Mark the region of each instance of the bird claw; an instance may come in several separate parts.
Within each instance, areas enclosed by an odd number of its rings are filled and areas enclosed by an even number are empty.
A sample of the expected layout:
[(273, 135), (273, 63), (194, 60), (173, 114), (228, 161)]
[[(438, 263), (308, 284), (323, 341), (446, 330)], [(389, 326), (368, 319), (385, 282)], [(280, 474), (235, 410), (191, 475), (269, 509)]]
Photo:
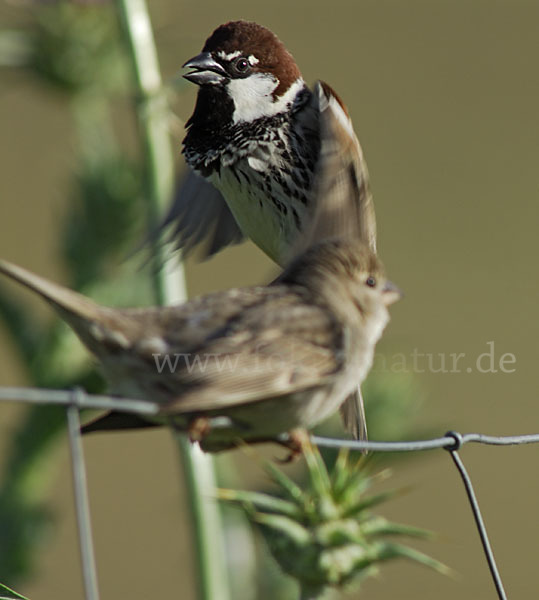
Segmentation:
[(285, 458), (275, 458), (275, 461), (281, 464), (291, 464), (301, 457), (303, 453), (305, 445), (310, 444), (310, 438), (308, 432), (303, 429), (293, 429), (288, 434), (288, 439), (277, 442), (291, 451), (289, 453)]
[(208, 435), (211, 430), (211, 425), (210, 418), (206, 416), (197, 416), (192, 419), (189, 423), (187, 431), (188, 431), (188, 436), (191, 443), (200, 442)]
[(190, 420), (187, 429), (189, 439), (192, 443), (196, 442), (200, 442), (210, 434), (210, 432), (222, 429), (226, 429), (234, 427), (238, 428), (239, 424), (235, 422), (228, 416), (207, 416), (199, 415)]

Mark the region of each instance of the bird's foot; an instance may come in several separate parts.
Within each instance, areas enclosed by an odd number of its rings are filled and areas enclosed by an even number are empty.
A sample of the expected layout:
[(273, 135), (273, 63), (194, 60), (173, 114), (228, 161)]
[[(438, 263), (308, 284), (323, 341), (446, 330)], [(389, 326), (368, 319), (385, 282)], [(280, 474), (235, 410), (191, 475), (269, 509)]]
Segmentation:
[(208, 435), (211, 429), (211, 425), (210, 418), (206, 416), (197, 416), (192, 419), (189, 423), (187, 431), (188, 431), (188, 436), (191, 443), (200, 442)]
[(288, 439), (277, 442), (291, 451), (287, 456), (281, 459), (276, 459), (276, 461), (282, 464), (289, 464), (295, 461), (302, 456), (305, 445), (310, 444), (310, 436), (306, 429), (292, 429), (288, 434)]

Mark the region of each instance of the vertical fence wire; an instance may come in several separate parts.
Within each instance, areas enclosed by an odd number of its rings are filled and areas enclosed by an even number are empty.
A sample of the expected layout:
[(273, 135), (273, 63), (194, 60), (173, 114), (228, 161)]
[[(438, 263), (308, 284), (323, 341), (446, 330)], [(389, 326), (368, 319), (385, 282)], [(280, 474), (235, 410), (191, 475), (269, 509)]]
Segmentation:
[(453, 447), (446, 448), (450, 454), (453, 461), (462, 479), (475, 521), (489, 569), (499, 598), (499, 600), (507, 600), (502, 580), (497, 567), (494, 555), (489, 540), (486, 527), (483, 520), (479, 506), (470, 477), (458, 453), (458, 449), (462, 446), (462, 436), (456, 432), (448, 432), (448, 435), (454, 437), (455, 443)]
[[(79, 408), (74, 404), (67, 406), (66, 410), (69, 442), (70, 446), (73, 484), (81, 563), (85, 595), (86, 600), (99, 600), (96, 565), (91, 525), (86, 472), (81, 440)], [(76, 390), (72, 393), (75, 397), (80, 393)]]

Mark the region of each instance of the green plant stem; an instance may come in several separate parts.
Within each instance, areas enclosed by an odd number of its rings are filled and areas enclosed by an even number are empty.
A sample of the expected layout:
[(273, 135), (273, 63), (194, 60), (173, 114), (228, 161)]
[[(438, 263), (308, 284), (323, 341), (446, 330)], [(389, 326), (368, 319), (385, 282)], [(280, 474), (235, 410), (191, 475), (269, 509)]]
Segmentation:
[[(117, 4), (123, 23), (135, 80), (136, 108), (139, 125), (139, 133), (142, 141), (145, 161), (147, 212), (149, 227), (154, 227), (172, 196), (174, 184), (174, 159), (169, 134), (170, 115), (167, 100), (163, 88), (153, 34), (145, 0), (117, 0)], [(186, 296), (183, 273), (181, 267), (164, 272), (165, 258), (165, 249), (158, 243), (154, 243), (152, 258), (154, 276), (153, 280), (156, 300), (159, 304), (167, 304), (184, 301)]]
[[(120, 12), (123, 22), (136, 82), (137, 110), (141, 137), (143, 141), (146, 163), (148, 213), (150, 226), (154, 225), (161, 210), (171, 197), (174, 183), (173, 155), (169, 135), (169, 111), (163, 91), (156, 50), (145, 0), (117, 0), (117, 6)], [(227, 575), (224, 560), (225, 554), (219, 510), (215, 502), (213, 461), (207, 456), (202, 456), (198, 448), (192, 449), (183, 437), (179, 445), (185, 476), (185, 481), (192, 514), (196, 552), (198, 562), (199, 598), (203, 600), (225, 600), (229, 598)], [(153, 257), (155, 295), (158, 303), (166, 304), (185, 300), (185, 291), (182, 268), (163, 270), (164, 258), (162, 249), (156, 244)]]

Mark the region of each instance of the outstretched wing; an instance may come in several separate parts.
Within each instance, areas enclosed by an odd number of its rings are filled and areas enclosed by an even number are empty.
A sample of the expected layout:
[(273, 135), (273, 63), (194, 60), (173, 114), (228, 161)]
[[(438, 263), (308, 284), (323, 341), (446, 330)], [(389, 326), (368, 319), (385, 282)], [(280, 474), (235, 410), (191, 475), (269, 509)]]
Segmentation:
[(323, 82), (317, 82), (314, 88), (313, 101), (317, 103), (320, 116), (320, 153), (317, 165), (313, 196), (313, 211), (310, 222), (294, 249), (293, 255), (297, 255), (314, 243), (333, 237), (347, 237), (363, 241), (372, 251), (376, 253), (376, 222), (367, 166), (350, 118), (341, 100), (331, 87)]
[(210, 183), (190, 169), (181, 181), (176, 190), (169, 211), (161, 223), (151, 235), (149, 239), (159, 239), (162, 234), (166, 233), (166, 239), (172, 243), (177, 250), (182, 249), (185, 255), (192, 251), (195, 247), (205, 241), (203, 253), (205, 258), (212, 256), (228, 245), (236, 244), (242, 241), (244, 237), (221, 193)]

